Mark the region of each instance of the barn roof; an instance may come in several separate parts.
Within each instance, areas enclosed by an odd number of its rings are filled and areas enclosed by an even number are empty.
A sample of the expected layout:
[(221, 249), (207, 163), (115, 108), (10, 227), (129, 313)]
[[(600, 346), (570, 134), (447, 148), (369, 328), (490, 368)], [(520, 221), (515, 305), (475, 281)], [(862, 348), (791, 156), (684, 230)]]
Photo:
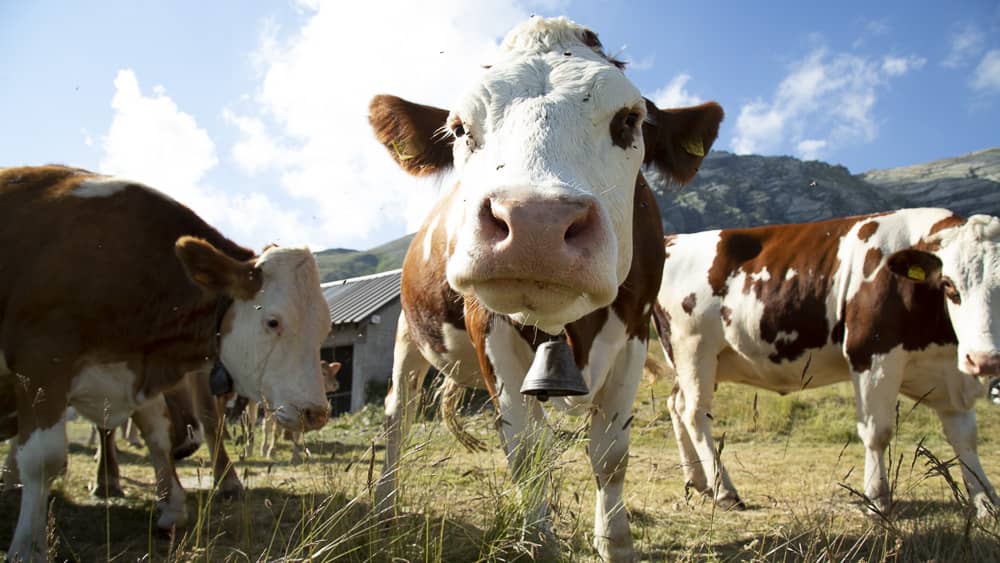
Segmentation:
[(332, 325), (357, 323), (367, 318), (400, 295), (401, 270), (397, 270), (325, 283), (321, 286), (330, 311)]

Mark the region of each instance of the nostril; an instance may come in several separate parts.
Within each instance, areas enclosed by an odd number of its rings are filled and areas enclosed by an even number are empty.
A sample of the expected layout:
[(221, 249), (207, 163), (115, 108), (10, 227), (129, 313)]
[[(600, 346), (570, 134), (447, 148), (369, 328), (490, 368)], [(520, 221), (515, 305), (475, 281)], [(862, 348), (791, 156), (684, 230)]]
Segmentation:
[(585, 236), (590, 232), (596, 220), (593, 208), (589, 208), (582, 211), (580, 215), (572, 220), (565, 232), (564, 239), (567, 242), (571, 242), (575, 239)]
[(482, 203), (479, 213), (480, 225), (482, 229), (491, 239), (502, 240), (506, 239), (510, 233), (510, 225), (509, 210), (502, 205), (497, 203), (491, 198), (487, 198)]

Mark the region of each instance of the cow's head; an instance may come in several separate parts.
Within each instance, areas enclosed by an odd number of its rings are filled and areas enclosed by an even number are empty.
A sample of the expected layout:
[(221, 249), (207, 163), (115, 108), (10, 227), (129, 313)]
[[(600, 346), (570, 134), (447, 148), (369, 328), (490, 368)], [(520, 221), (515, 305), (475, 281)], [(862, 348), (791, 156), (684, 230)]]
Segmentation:
[(496, 59), (449, 111), (378, 95), (370, 104), (370, 120), (376, 135), (403, 169), (416, 176), (436, 174), (455, 168), (456, 182), (442, 211), (447, 234), (447, 280), (457, 292), (474, 296), (489, 309), (550, 332), (612, 302), (631, 268), (632, 255), (633, 199), (642, 163), (654, 163), (678, 181), (689, 181), (716, 137), (723, 110), (715, 103), (677, 110), (659, 110), (626, 78), (621, 64), (605, 54), (595, 33), (566, 19), (533, 18), (507, 34)]
[(232, 303), (223, 316), (220, 332), (219, 357), (231, 376), (237, 393), (263, 403), (284, 427), (295, 430), (321, 428), (329, 415), (320, 360), (320, 347), (330, 328), (329, 310), (322, 293), (316, 260), (307, 248), (271, 247), (255, 258), (243, 262), (232, 259), (202, 240), (183, 236), (176, 244), (177, 254), (192, 280), (207, 291), (232, 297)]
[(958, 368), (963, 372), (974, 375), (1000, 375), (1000, 219), (984, 215), (974, 215), (963, 224), (942, 230), (927, 239), (931, 252), (910, 249), (898, 252), (889, 257), (888, 264), (894, 273), (917, 283), (926, 283), (940, 288), (958, 343)]

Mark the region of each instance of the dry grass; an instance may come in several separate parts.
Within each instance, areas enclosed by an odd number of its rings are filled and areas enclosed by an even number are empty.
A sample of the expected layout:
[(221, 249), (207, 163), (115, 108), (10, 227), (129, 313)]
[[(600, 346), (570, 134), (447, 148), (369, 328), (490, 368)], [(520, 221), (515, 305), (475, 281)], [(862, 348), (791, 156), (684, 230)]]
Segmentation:
[[(533, 539), (520, 536), (520, 497), (511, 483), (488, 415), (469, 419), (470, 431), (492, 446), (490, 452), (471, 454), (459, 448), (438, 420), (417, 423), (403, 463), (401, 509), (395, 520), (381, 524), (370, 516), (369, 484), (381, 466), (379, 410), (373, 408), (338, 420), (306, 439), (312, 455), (305, 465), (290, 467), (288, 444), (281, 443), (274, 462), (251, 456), (237, 464), (249, 492), (235, 503), (212, 498), (208, 485), (211, 473), (203, 450), (181, 465), (180, 473), (187, 488), (191, 525), (170, 537), (153, 531), (153, 472), (142, 452), (120, 444), (126, 498), (105, 502), (88, 495), (95, 471), (91, 450), (81, 445), (88, 430), (82, 423), (71, 423), (71, 460), (67, 475), (56, 483), (52, 504), (54, 549), (59, 559), (86, 561), (233, 561), (309, 560), (334, 561), (506, 561), (525, 556)], [(853, 434), (853, 400), (848, 387), (828, 388), (785, 397), (737, 386), (720, 386), (714, 411), (716, 434), (726, 433), (725, 461), (749, 509), (742, 512), (721, 512), (700, 496), (686, 494), (664, 402), (670, 382), (643, 385), (637, 403), (626, 497), (640, 558), (655, 561), (858, 561), (935, 560), (993, 561), (1000, 552), (1000, 524), (971, 519), (940, 472), (929, 468), (927, 454), (917, 454), (918, 443), (943, 460), (952, 456), (932, 412), (901, 402), (900, 430), (891, 450), (897, 509), (885, 520), (865, 517), (849, 488), (861, 489), (862, 447)], [(595, 560), (590, 546), (595, 486), (581, 439), (571, 432), (585, 421), (557, 416), (553, 422), (564, 431), (556, 464), (553, 518), (565, 560)], [(982, 401), (979, 406), (980, 451), (988, 475), (1000, 480), (1000, 410)], [(8, 543), (17, 517), (18, 493), (0, 496), (0, 542)]]

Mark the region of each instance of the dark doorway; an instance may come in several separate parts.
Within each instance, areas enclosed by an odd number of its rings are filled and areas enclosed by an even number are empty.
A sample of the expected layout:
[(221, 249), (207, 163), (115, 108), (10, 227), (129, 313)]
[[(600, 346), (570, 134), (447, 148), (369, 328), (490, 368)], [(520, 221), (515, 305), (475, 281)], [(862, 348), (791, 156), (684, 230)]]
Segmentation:
[(321, 349), (321, 359), (330, 362), (335, 361), (340, 362), (342, 366), (337, 376), (340, 387), (336, 393), (328, 394), (331, 406), (331, 416), (337, 416), (350, 412), (353, 383), (353, 345), (348, 345)]

